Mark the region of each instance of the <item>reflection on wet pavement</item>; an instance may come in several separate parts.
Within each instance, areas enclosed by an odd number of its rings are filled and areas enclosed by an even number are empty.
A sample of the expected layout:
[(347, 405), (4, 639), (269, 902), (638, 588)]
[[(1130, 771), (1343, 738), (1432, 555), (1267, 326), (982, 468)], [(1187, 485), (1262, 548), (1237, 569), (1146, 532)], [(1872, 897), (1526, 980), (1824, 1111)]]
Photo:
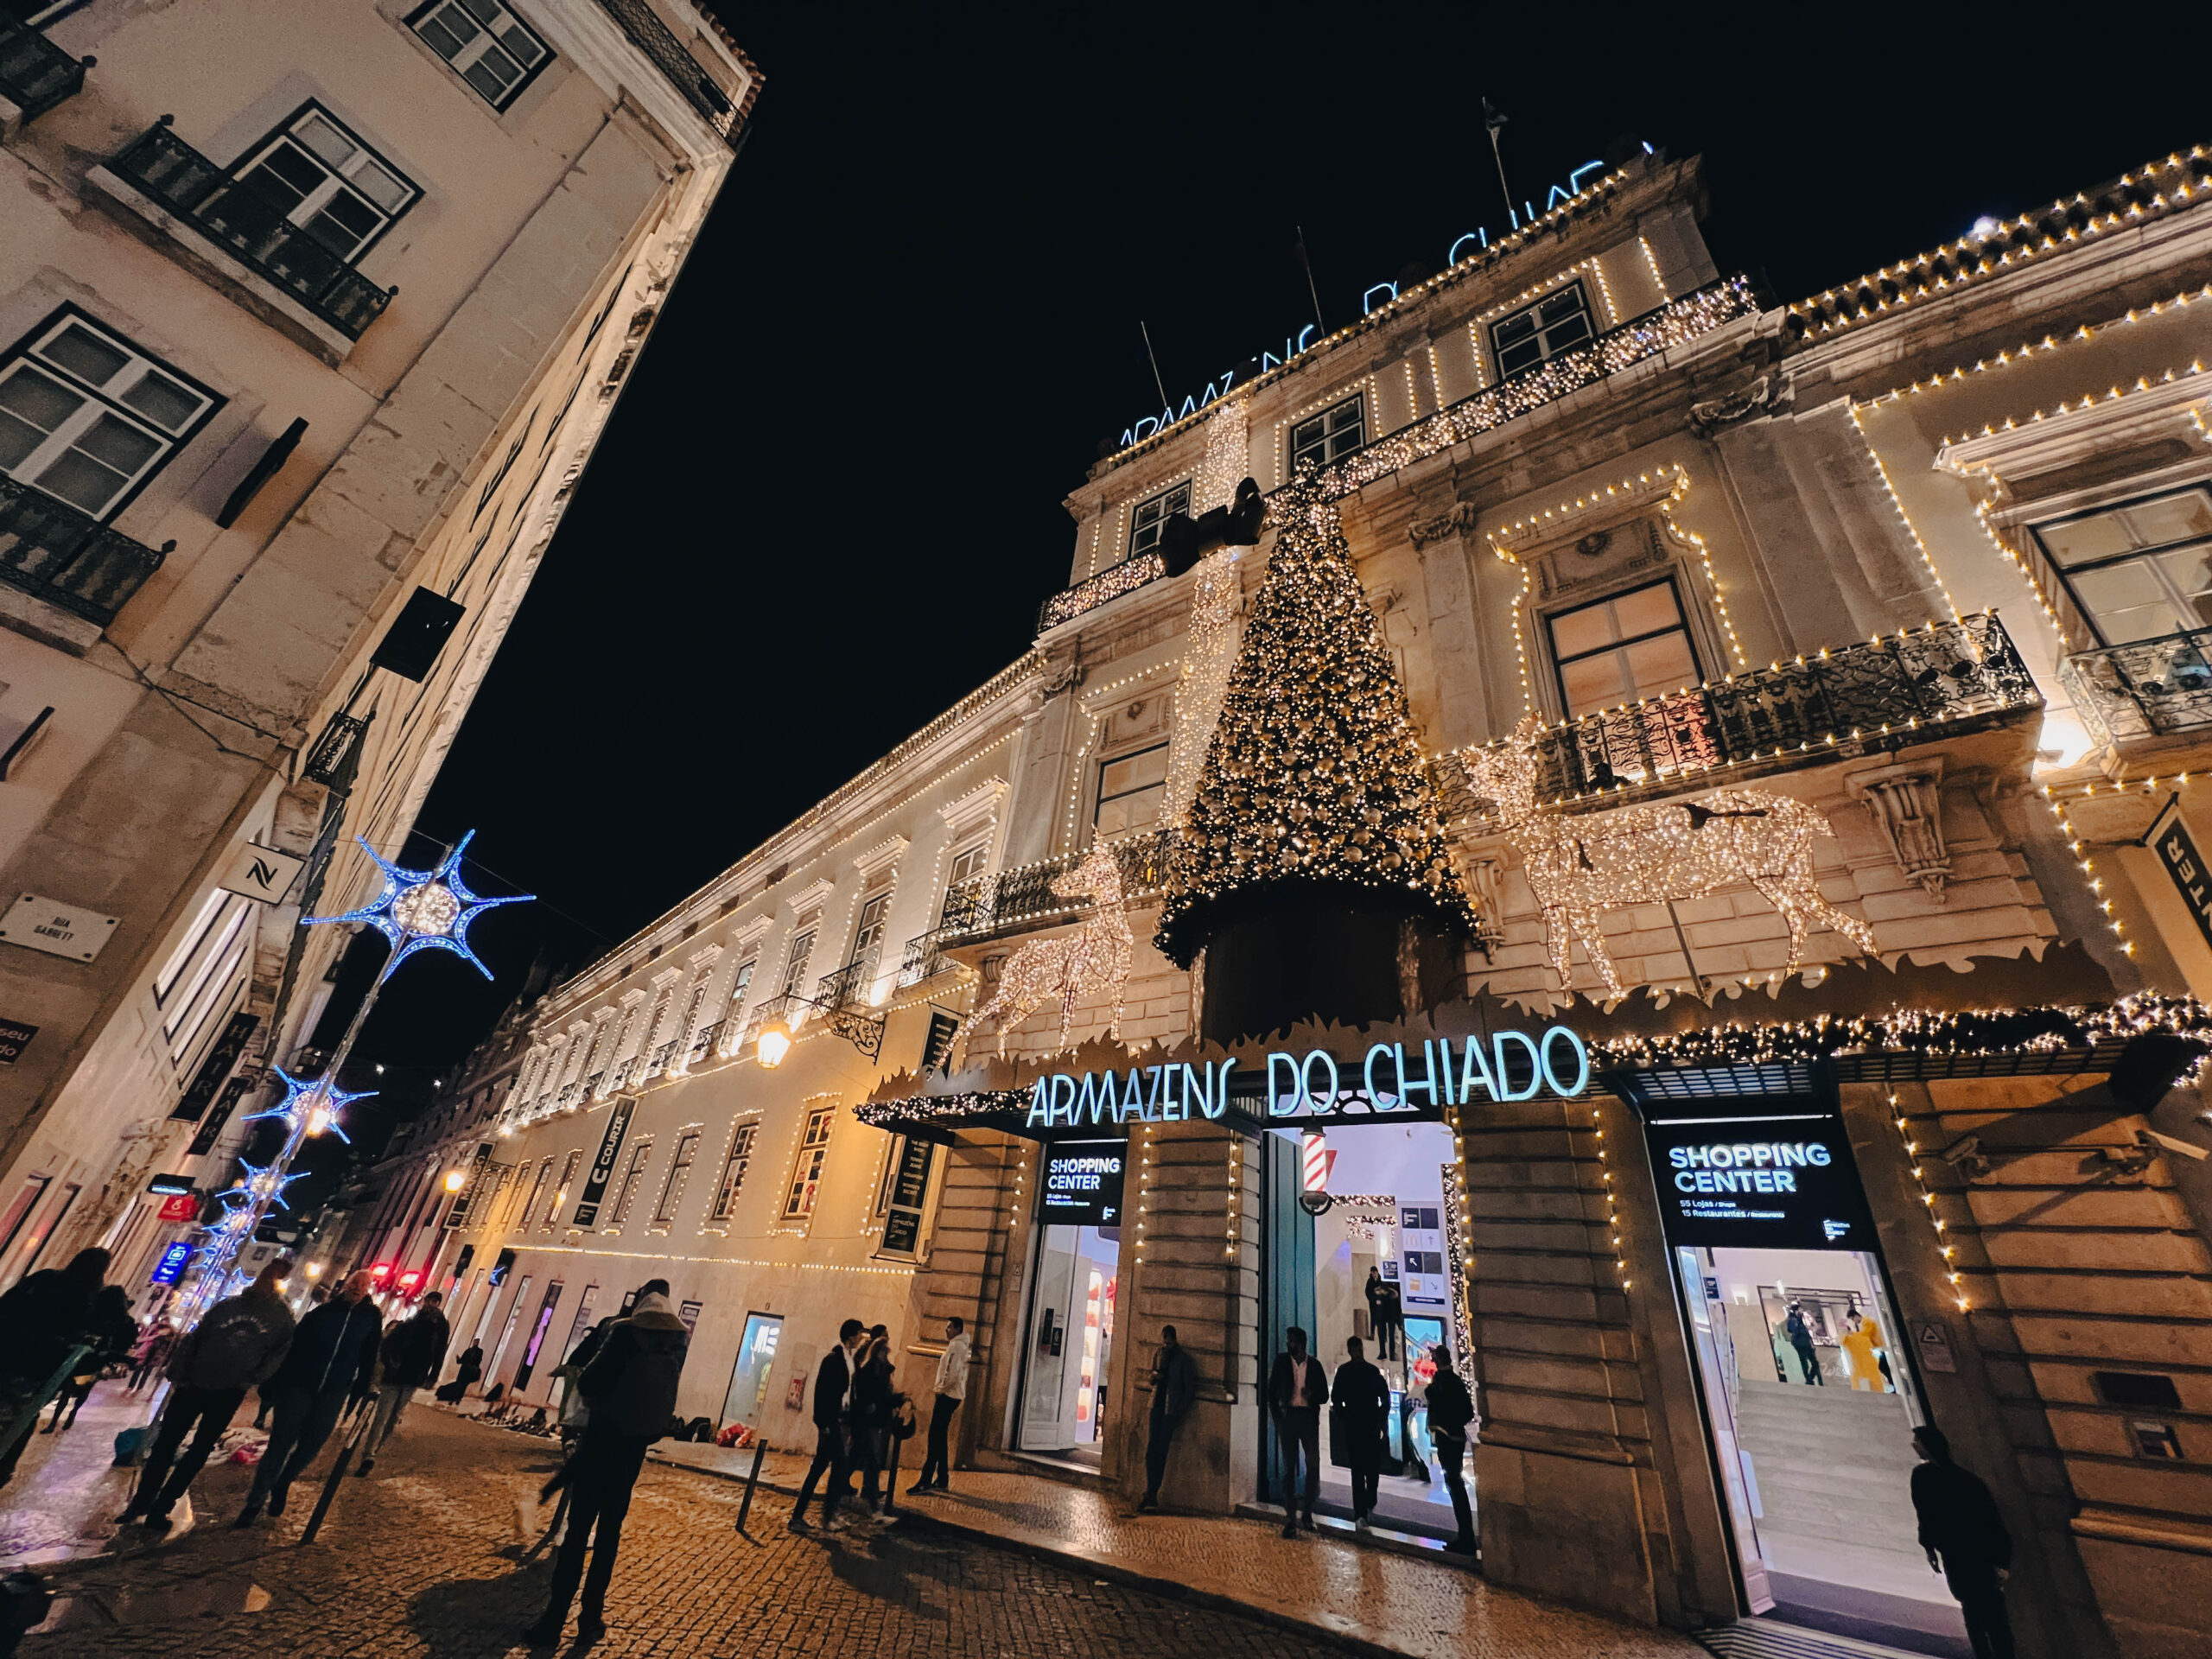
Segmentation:
[[(0, 1565), (36, 1567), (100, 1552), (116, 1537), (115, 1519), (129, 1502), (136, 1470), (113, 1467), (115, 1438), (121, 1431), (149, 1423), (156, 1408), (157, 1389), (150, 1386), (134, 1396), (118, 1380), (99, 1383), (72, 1427), (52, 1434), (34, 1432), (14, 1478), (0, 1493)], [(184, 1505), (179, 1505), (177, 1532), (185, 1529)]]

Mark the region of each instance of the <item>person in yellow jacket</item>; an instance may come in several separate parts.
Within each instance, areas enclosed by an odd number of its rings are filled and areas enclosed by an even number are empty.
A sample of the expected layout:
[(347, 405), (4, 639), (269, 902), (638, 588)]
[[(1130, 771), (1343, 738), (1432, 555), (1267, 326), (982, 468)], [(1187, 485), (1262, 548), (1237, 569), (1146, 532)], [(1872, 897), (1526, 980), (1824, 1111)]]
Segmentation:
[(1848, 1316), (1848, 1326), (1841, 1344), (1847, 1357), (1853, 1389), (1878, 1392), (1886, 1391), (1875, 1351), (1883, 1345), (1883, 1336), (1878, 1324), (1853, 1310)]

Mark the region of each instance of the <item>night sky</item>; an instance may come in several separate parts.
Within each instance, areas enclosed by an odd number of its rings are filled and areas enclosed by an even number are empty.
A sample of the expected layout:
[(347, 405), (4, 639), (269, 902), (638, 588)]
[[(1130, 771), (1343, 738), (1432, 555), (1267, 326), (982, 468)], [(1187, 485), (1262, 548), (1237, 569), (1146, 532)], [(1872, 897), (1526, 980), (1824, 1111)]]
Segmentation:
[(1313, 319), (1293, 229), (1302, 224), (1327, 324), (1352, 321), (1364, 289), (1506, 216), (1478, 100), (1505, 112), (1504, 160), (1516, 195), (1535, 199), (1630, 131), (1677, 156), (1704, 154), (1713, 208), (1705, 229), (1720, 270), (1757, 271), (1787, 301), (2212, 137), (2212, 103), (2151, 71), (2107, 73), (2056, 56), (2039, 35), (1942, 13), (1859, 22), (1851, 14), (1726, 8), (1526, 8), (1515, 13), (1338, 7), (1205, 9), (722, 8), (766, 81), (752, 132), (422, 815), (413, 855), (475, 827), (474, 886), (543, 898), (486, 917), (474, 935), (499, 982), (438, 955), (411, 964), (382, 1002), (358, 1052), (401, 1071), (448, 1065), (482, 1035), (540, 951), (572, 970), (615, 946), (1025, 649), (1040, 600), (1065, 583), (1073, 528), (1061, 504), (1109, 437), (1160, 405), (1138, 327), (1145, 320), (1174, 401)]

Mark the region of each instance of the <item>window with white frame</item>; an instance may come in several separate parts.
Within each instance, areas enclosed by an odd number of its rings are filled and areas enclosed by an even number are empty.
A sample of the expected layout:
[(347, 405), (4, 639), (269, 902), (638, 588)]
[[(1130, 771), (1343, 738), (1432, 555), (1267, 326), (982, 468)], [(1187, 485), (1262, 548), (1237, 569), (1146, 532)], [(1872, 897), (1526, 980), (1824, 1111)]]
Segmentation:
[(551, 53), (541, 38), (521, 19), (515, 8), (499, 0), (434, 0), (409, 18), (410, 26), (495, 109), (505, 109), (537, 72), (550, 60)]
[(255, 904), (243, 897), (218, 889), (204, 905), (188, 937), (155, 977), (154, 992), (170, 1056), (181, 1071), (188, 1068), (241, 1001), (248, 969), (247, 957), (256, 939)]
[(759, 1127), (757, 1120), (735, 1126), (712, 1212), (712, 1220), (725, 1221), (730, 1218), (741, 1192), (753, 1155)]
[(623, 1173), (607, 1220), (608, 1225), (619, 1227), (626, 1223), (650, 1159), (652, 1145), (652, 1138), (645, 1138), (637, 1144)]
[(1548, 360), (1593, 337), (1594, 329), (1584, 285), (1579, 279), (1567, 283), (1530, 304), (1511, 313), (1491, 325), (1492, 346), (1500, 378)]
[(420, 197), (420, 189), (317, 104), (307, 104), (233, 169), (235, 182), (200, 210), (207, 222), (243, 245), (262, 245), (284, 224), (295, 227), (341, 264), (352, 264)]
[(1294, 474), (1300, 463), (1309, 461), (1319, 466), (1327, 464), (1362, 446), (1365, 441), (1363, 398), (1357, 394), (1293, 426), (1290, 435), (1291, 468)]
[(880, 950), (892, 895), (891, 889), (886, 888), (866, 898), (860, 907), (849, 961), (872, 960)]
[(1135, 557), (1156, 549), (1166, 519), (1177, 513), (1189, 514), (1192, 503), (1192, 486), (1188, 480), (1139, 505), (1135, 512), (1128, 556)]
[(652, 1225), (666, 1228), (673, 1224), (690, 1166), (694, 1160), (700, 1135), (696, 1129), (688, 1129), (679, 1134), (655, 1211)]
[(70, 307), (53, 314), (0, 362), (0, 472), (99, 518), (111, 516), (200, 429), (224, 400)]
[(1098, 795), (1094, 821), (1098, 835), (1113, 836), (1150, 827), (1156, 822), (1165, 791), (1170, 746), (1161, 744), (1100, 762)]
[(701, 1015), (708, 988), (703, 974), (693, 988), (679, 1030), (675, 1034), (676, 1039), (684, 1043), (687, 1060), (697, 1058), (698, 1038), (702, 1023)]
[(1547, 620), (1566, 714), (1571, 717), (1695, 686), (1700, 680), (1695, 654), (1673, 580), (1662, 580), (1552, 615)]
[[(549, 1156), (541, 1162), (533, 1183), (519, 1212), (518, 1218), (524, 1230), (527, 1229), (531, 1216), (537, 1211), (539, 1201), (550, 1180), (554, 1160)], [(518, 1217), (508, 1217), (510, 1223)], [(517, 1192), (522, 1191), (518, 1184)]]
[(571, 1149), (567, 1154), (558, 1183), (544, 1213), (541, 1225), (543, 1230), (552, 1232), (570, 1194), (574, 1179), (583, 1157), (582, 1149)]
[(788, 949), (783, 993), (787, 995), (803, 994), (820, 918), (819, 909), (809, 912), (798, 924)]
[(836, 1107), (823, 1107), (808, 1112), (782, 1212), (784, 1220), (797, 1220), (810, 1217), (817, 1200), (835, 1117)]
[(2094, 629), (2101, 645), (2114, 646), (2212, 626), (2212, 491), (2199, 486), (2033, 527), (2035, 537)]

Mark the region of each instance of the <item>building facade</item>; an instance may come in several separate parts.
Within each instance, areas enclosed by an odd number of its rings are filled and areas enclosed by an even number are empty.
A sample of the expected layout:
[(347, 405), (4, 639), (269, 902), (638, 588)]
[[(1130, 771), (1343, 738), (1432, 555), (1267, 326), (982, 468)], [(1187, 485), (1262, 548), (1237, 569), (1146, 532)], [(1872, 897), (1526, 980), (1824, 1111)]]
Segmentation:
[[(1134, 1493), (1142, 1485), (1152, 1367), (1171, 1324), (1202, 1378), (1168, 1470), (1167, 1502), (1222, 1512), (1274, 1497), (1265, 1370), (1293, 1324), (1333, 1363), (1351, 1336), (1380, 1349), (1395, 1400), (1381, 1522), (1420, 1538), (1451, 1530), (1420, 1405), (1433, 1345), (1474, 1384), (1480, 1416), (1471, 1468), (1486, 1575), (1642, 1620), (1693, 1629), (1777, 1607), (1937, 1650), (1961, 1626), (1904, 1523), (1912, 1428), (1936, 1422), (1992, 1487), (2019, 1548), (2012, 1590), (2024, 1652), (2177, 1656), (2202, 1649), (2212, 1568), (2212, 1320), (2202, 1101), (2145, 1033), (2205, 1033), (2203, 606), (2212, 483), (2204, 417), (2212, 156), (2197, 150), (1795, 303), (1772, 303), (1706, 253), (1699, 164), (1643, 152), (1586, 168), (1508, 236), (1464, 238), (1441, 274), (1375, 290), (1359, 324), (1285, 347), (1146, 423), (1069, 498), (1075, 554), (1028, 656), (543, 1004), (499, 1134), (440, 1154), (480, 1190), (440, 1269), (499, 1382), (543, 1400), (547, 1353), (645, 1276), (668, 1276), (696, 1333), (681, 1410), (802, 1443), (805, 1382), (843, 1316), (887, 1324), (918, 1393), (953, 1314), (976, 1333), (962, 1457)], [(1332, 1443), (1323, 1503), (1350, 1490)], [(1379, 981), (1341, 970), (1381, 943)]]
[(335, 939), (302, 932), (302, 912), (344, 910), (376, 876), (353, 838), (401, 858), (417, 810), (736, 150), (760, 79), (719, 26), (683, 0), (395, 0), (317, 11), (260, 0), (183, 7), (130, 0), (69, 0), (0, 20), (0, 859), (22, 915), (0, 932), (0, 1004), (12, 1035), (0, 1096), (0, 1281), (89, 1243), (111, 1243), (129, 1275), (176, 1234), (145, 1188), (155, 1173), (222, 1185), (245, 1092), (271, 1064), (307, 1065), (295, 1052), (322, 1007)]

